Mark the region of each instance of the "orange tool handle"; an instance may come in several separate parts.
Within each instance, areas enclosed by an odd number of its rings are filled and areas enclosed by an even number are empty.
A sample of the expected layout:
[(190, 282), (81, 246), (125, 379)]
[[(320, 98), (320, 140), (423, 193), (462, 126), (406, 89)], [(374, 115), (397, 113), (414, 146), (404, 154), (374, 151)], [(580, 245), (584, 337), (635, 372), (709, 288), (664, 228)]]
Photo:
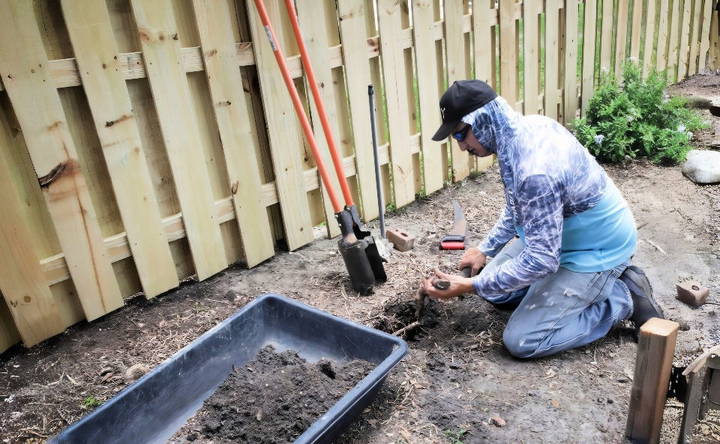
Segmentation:
[(353, 206), (352, 196), (343, 170), (342, 163), (328, 120), (323, 100), (320, 95), (312, 66), (310, 60), (299, 26), (293, 0), (284, 0), (300, 53), (304, 69), (308, 79), (314, 100), (332, 159), (337, 177), (347, 206)]
[(287, 67), (284, 56), (280, 48), (275, 34), (270, 23), (269, 17), (266, 9), (263, 0), (254, 0), (255, 5), (259, 15), (283, 78), (285, 84), (291, 97), (292, 102), (304, 133), (311, 148), (321, 178), (332, 204), (335, 213), (342, 211), (342, 207), (332, 186), (327, 171), (320, 155), (318, 146), (308, 119), (299, 96)]

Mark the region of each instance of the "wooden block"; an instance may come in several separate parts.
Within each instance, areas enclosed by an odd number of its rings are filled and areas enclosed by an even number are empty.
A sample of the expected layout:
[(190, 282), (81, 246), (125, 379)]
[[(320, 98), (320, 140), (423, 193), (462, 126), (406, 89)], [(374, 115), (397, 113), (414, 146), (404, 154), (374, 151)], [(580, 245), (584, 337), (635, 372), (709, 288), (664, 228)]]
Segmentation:
[(195, 268), (199, 279), (203, 280), (226, 268), (227, 264), (219, 225), (214, 216), (213, 199), (209, 176), (202, 150), (198, 124), (194, 115), (189, 110), (193, 108), (187, 76), (182, 67), (178, 31), (170, 1), (132, 0), (131, 5), (139, 31), (147, 73), (160, 124), (161, 130), (183, 214), (183, 219)]
[(194, 0), (194, 7), (212, 101), (215, 106), (215, 115), (225, 158), (235, 214), (240, 232), (247, 265), (252, 267), (273, 256), (275, 253), (270, 221), (263, 199), (259, 160), (257, 156), (259, 142), (258, 137), (250, 123), (252, 116), (243, 89), (238, 86), (242, 84), (242, 77), (235, 58), (236, 51), (231, 20), (233, 16), (226, 1)]
[(676, 298), (682, 302), (693, 307), (699, 307), (705, 303), (709, 295), (709, 289), (703, 286), (699, 282), (693, 281), (688, 281), (676, 284), (677, 295)]
[(668, 384), (671, 371), (679, 324), (672, 321), (656, 318), (651, 318), (640, 329), (638, 348), (626, 430), (626, 437), (637, 442), (652, 443), (658, 443), (661, 428)]
[(414, 246), (415, 237), (403, 230), (393, 229), (387, 229), (386, 234), (387, 240), (393, 243), (395, 249), (403, 252), (406, 251), (411, 250)]
[(35, 18), (33, 3), (20, 0), (0, 2), (0, 70), (5, 87), (20, 125), (54, 225), (86, 318), (92, 320), (118, 308), (124, 304), (103, 240), (101, 231), (83, 172), (80, 170), (77, 152), (58, 93), (50, 79), (47, 56)]
[(136, 267), (146, 297), (151, 298), (179, 285), (167, 238), (163, 232), (160, 211), (154, 192), (151, 178), (127, 87), (119, 68), (118, 50), (107, 8), (104, 2), (64, 0), (62, 5), (65, 18), (86, 96), (91, 110), (103, 153)]

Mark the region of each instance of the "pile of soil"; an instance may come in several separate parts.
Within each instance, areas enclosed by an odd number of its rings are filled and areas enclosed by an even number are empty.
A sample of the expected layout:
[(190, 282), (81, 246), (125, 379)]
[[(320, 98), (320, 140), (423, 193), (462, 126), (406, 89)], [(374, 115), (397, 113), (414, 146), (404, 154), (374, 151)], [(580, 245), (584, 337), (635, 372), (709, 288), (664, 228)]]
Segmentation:
[(360, 360), (343, 363), (323, 359), (313, 364), (309, 363), (294, 351), (290, 350), (279, 353), (271, 346), (266, 346), (256, 355), (255, 359), (232, 371), (228, 377), (202, 407), (173, 438), (172, 442), (188, 442), (202, 440), (263, 443), (292, 442), (298, 437), (317, 419), (372, 370), (373, 364)]

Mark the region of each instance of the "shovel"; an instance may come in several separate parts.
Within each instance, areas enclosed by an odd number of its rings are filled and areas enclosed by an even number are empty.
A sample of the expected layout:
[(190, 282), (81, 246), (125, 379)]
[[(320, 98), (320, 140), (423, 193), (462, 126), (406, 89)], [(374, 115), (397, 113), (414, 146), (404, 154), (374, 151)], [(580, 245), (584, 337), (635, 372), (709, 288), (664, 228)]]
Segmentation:
[(322, 181), (332, 205), (342, 236), (338, 243), (338, 247), (350, 276), (353, 289), (363, 295), (371, 293), (376, 281), (384, 282), (388, 279), (384, 269), (383, 261), (370, 231), (361, 223), (357, 209), (353, 202), (352, 197), (342, 166), (342, 162), (331, 131), (323, 102), (320, 96), (314, 74), (300, 30), (294, 5), (292, 0), (285, 0), (287, 11), (296, 39), (304, 67), (328, 145), (334, 167), (345, 201), (345, 207), (341, 206), (321, 157), (311, 126), (286, 64), (285, 59), (274, 32), (263, 0), (255, 0), (255, 5), (266, 33), (305, 136), (310, 146)]

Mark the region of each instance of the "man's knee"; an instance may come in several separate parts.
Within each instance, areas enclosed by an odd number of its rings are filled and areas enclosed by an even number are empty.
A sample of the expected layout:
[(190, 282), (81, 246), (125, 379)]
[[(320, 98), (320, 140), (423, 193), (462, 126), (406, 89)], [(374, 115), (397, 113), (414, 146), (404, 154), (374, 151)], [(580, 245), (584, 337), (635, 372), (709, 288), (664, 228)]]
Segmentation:
[(503, 336), (503, 341), (505, 346), (512, 356), (519, 358), (531, 358), (537, 351), (537, 346), (527, 339), (527, 332), (515, 327), (514, 329), (512, 325), (508, 325), (504, 331)]

